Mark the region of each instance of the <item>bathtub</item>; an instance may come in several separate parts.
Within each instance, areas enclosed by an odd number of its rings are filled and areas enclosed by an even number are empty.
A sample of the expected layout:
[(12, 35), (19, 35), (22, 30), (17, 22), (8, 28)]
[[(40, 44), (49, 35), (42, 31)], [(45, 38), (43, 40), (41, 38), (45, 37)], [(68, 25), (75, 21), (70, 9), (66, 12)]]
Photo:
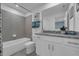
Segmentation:
[(30, 38), (21, 38), (19, 39), (18, 39), (6, 42), (3, 42), (3, 56), (9, 56), (25, 48), (25, 43), (29, 42), (30, 40)]

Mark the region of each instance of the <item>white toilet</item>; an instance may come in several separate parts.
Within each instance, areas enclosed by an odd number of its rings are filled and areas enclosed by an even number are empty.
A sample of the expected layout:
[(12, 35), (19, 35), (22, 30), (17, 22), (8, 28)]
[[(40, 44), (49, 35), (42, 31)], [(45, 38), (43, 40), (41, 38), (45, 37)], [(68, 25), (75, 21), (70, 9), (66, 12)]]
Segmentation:
[(35, 52), (35, 43), (31, 41), (30, 41), (26, 43), (25, 45), (26, 51), (27, 56), (28, 55), (34, 52)]

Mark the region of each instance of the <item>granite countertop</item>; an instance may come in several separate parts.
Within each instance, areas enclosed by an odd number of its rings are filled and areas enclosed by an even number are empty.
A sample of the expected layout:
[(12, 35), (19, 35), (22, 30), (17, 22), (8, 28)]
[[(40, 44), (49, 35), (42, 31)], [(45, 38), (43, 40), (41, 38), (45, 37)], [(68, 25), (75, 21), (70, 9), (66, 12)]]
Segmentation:
[(50, 36), (58, 37), (67, 38), (79, 39), (79, 35), (68, 35), (60, 33), (61, 34), (57, 33), (47, 33), (44, 32), (40, 33), (36, 33), (34, 34), (39, 35)]

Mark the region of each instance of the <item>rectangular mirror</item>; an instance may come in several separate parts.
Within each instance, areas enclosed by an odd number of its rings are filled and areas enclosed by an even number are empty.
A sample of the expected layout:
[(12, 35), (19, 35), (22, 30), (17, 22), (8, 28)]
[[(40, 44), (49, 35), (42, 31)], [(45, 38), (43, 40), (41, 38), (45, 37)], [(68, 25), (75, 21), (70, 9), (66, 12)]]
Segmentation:
[(44, 10), (42, 13), (43, 17), (43, 31), (60, 31), (60, 28), (64, 26), (67, 27), (68, 27), (67, 21), (68, 22), (66, 18), (66, 13), (70, 4), (68, 3), (62, 3), (58, 5), (47, 9), (48, 10)]

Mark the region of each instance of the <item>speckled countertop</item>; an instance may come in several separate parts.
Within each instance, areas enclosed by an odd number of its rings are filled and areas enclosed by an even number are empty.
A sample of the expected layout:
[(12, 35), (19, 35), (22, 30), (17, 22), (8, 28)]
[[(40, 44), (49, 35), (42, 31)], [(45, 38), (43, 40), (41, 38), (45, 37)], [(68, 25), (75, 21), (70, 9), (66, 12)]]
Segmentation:
[(63, 34), (59, 33), (61, 34), (56, 33), (58, 34), (54, 33), (47, 33), (43, 32), (45, 33), (36, 33), (34, 34), (39, 35), (50, 36), (58, 37), (67, 38), (79, 39), (79, 35), (69, 35)]

